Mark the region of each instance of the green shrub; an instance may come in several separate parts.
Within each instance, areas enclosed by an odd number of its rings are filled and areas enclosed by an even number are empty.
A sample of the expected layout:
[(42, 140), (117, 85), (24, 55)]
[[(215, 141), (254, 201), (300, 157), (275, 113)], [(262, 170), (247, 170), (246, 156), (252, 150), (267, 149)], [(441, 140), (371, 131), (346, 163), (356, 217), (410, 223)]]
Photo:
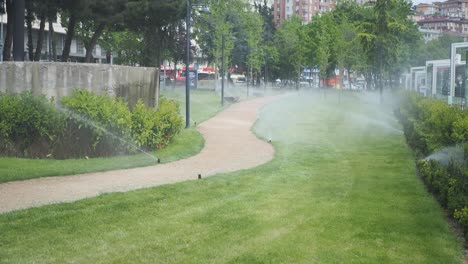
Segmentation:
[(466, 142), (468, 141), (468, 116), (467, 112), (451, 106), (439, 100), (422, 97), (414, 93), (405, 93), (399, 108), (396, 110), (396, 114), (403, 126), (408, 145), (414, 149), (418, 155), (427, 155), (439, 148)]
[(466, 239), (468, 236), (468, 228), (465, 228), (468, 227), (468, 207), (464, 206), (466, 207), (464, 207), (460, 209), (456, 209), (454, 213), (454, 217), (464, 228), (464, 232), (463, 232)]
[(162, 139), (158, 145), (158, 149), (167, 146), (175, 135), (180, 132), (183, 123), (182, 118), (180, 115), (179, 106), (178, 102), (164, 98), (160, 98), (158, 109), (156, 112), (156, 118), (155, 122), (158, 126), (158, 130), (162, 131)]
[(44, 157), (51, 154), (59, 136), (60, 136), (66, 124), (66, 116), (56, 110), (54, 102), (46, 99), (45, 96), (35, 96), (29, 92), (25, 92), (18, 95), (0, 95), (0, 140), (1, 144), (0, 149), (1, 153), (9, 155), (25, 157)]
[[(399, 107), (395, 112), (404, 129), (408, 144), (419, 156), (425, 156), (436, 149), (457, 144), (464, 144), (465, 163), (468, 163), (468, 116), (467, 112), (455, 107), (450, 106), (443, 102), (433, 99), (424, 98), (418, 95), (411, 93), (406, 93)], [(459, 164), (451, 160), (448, 165), (443, 165), (434, 160), (422, 160), (417, 161), (417, 166), (419, 174), (430, 190), (438, 200), (459, 223), (463, 226), (467, 240), (468, 228), (468, 171), (464, 166), (467, 164)]]
[(182, 119), (179, 113), (179, 107), (177, 102), (163, 98), (160, 98), (159, 105), (157, 112), (153, 109), (146, 108), (141, 100), (138, 101), (133, 110), (132, 117), (132, 126), (133, 138), (137, 145), (145, 149), (159, 149), (165, 147), (180, 130), (182, 125)]
[(85, 90), (75, 90), (71, 96), (67, 97), (63, 97), (61, 101), (62, 105), (68, 112), (71, 131), (75, 130), (72, 136), (76, 137), (68, 139), (79, 143), (83, 141), (90, 145), (89, 152), (85, 155), (98, 156), (106, 156), (118, 153), (126, 153), (132, 151), (131, 129), (132, 115), (127, 105), (123, 100), (110, 97), (106, 95), (97, 95)]
[(182, 119), (179, 113), (179, 105), (174, 101), (161, 98), (158, 111), (145, 107), (140, 99), (131, 113), (125, 101), (107, 96), (100, 96), (84, 90), (75, 90), (71, 96), (62, 98), (61, 105), (58, 109), (53, 101), (49, 101), (43, 96), (35, 96), (28, 92), (17, 95), (0, 95), (0, 154), (6, 156), (69, 158), (89, 156), (105, 156), (138, 152), (138, 148), (153, 150), (165, 147), (180, 130), (182, 126)]
[(445, 207), (452, 216), (461, 224), (465, 231), (466, 236), (468, 229), (468, 175), (466, 171), (464, 171), (461, 165), (451, 162), (448, 166), (444, 166), (433, 160), (425, 161), (427, 160), (418, 160), (417, 165), (419, 174), (427, 185), (429, 189), (436, 197), (443, 207)]

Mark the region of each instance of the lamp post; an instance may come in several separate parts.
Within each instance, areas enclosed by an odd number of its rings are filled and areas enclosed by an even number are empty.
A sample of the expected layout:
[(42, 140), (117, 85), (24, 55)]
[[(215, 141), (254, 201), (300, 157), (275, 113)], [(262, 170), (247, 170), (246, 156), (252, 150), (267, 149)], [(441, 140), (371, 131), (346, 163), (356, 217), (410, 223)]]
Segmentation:
[(221, 72), (222, 76), (221, 89), (221, 105), (224, 106), (224, 87), (225, 69), (224, 53), (225, 45), (225, 36), (223, 32), (222, 37), (222, 59)]
[(186, 85), (186, 126), (184, 127), (189, 128), (190, 126), (190, 84), (189, 75), (190, 53), (190, 31), (191, 9), (191, 5), (190, 0), (187, 0), (186, 2), (187, 8), (186, 13), (186, 73), (185, 75)]
[[(190, 76), (189, 72), (190, 58), (190, 48), (191, 44), (190, 40), (191, 22), (191, 11), (192, 5), (190, 0), (186, 0), (186, 74), (185, 78), (186, 82), (186, 128), (190, 128)], [(203, 7), (206, 5), (200, 4), (194, 4), (194, 6), (199, 7)], [(202, 11), (205, 13), (210, 11), (204, 10)]]

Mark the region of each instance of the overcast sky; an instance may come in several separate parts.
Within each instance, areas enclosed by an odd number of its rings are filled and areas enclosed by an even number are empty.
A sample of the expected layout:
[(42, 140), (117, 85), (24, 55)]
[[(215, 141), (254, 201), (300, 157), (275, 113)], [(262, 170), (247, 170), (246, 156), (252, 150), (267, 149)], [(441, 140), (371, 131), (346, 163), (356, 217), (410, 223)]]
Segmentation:
[[(413, 5), (416, 5), (420, 3), (431, 3), (434, 1), (430, 0), (412, 0)], [(440, 2), (444, 1), (445, 0), (440, 0)]]

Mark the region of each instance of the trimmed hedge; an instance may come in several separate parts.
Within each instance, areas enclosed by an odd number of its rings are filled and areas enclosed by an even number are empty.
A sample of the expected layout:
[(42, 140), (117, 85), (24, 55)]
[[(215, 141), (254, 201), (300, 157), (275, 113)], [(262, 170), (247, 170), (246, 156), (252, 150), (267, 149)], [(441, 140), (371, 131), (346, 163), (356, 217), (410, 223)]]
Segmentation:
[(141, 149), (152, 151), (165, 147), (180, 130), (182, 125), (182, 119), (179, 113), (178, 103), (164, 98), (160, 100), (158, 111), (145, 107), (141, 100), (130, 110), (126, 102), (119, 98), (113, 98), (105, 95), (99, 96), (85, 90), (75, 90), (72, 96), (62, 98), (61, 105), (57, 106), (54, 101), (49, 101), (43, 96), (35, 96), (28, 92), (17, 95), (0, 95), (0, 155), (36, 158), (52, 157), (59, 158), (92, 157), (134, 153)]
[[(405, 93), (402, 97), (401, 103), (399, 107), (395, 112), (400, 121), (403, 126), (408, 145), (416, 152), (418, 160), (417, 165), (418, 172), (430, 190), (435, 196), (443, 207), (460, 223), (464, 230), (465, 237), (468, 241), (468, 171), (466, 167), (468, 163), (468, 112), (457, 108), (435, 99), (425, 98), (413, 93)], [(465, 161), (460, 163), (453, 160), (446, 165), (442, 164), (435, 160), (427, 160), (423, 158), (435, 151), (444, 147), (463, 144)]]

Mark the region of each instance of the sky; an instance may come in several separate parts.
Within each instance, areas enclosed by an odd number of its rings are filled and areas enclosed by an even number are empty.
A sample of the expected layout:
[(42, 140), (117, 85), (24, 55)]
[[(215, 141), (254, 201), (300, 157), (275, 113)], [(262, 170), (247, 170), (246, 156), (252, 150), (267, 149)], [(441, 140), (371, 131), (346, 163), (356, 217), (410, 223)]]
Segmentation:
[[(434, 1), (430, 0), (412, 0), (413, 5), (416, 5), (422, 3), (431, 3)], [(440, 0), (440, 2), (441, 2), (446, 0)]]

